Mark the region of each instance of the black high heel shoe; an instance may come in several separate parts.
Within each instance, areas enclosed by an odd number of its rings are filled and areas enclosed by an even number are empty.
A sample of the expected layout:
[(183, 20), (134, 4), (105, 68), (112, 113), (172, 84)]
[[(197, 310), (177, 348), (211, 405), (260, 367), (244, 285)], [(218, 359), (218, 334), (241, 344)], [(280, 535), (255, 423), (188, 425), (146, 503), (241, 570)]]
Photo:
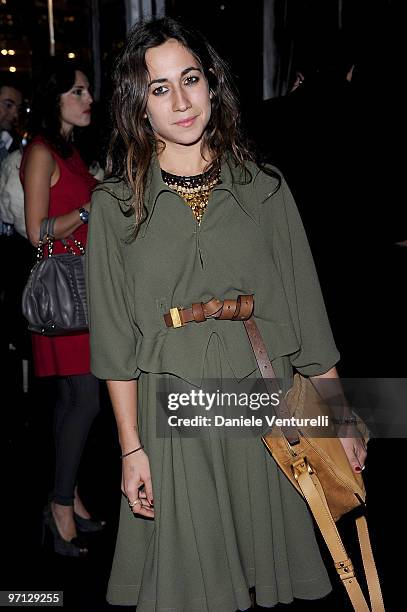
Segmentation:
[(46, 530), (48, 528), (53, 538), (54, 551), (59, 554), (66, 556), (77, 557), (84, 557), (89, 553), (84, 539), (79, 536), (77, 536), (68, 541), (63, 538), (59, 532), (52, 512), (50, 504), (48, 504), (43, 511), (43, 520), (42, 524), (43, 528), (42, 535), (42, 543), (44, 546)]
[(74, 519), (76, 524), (78, 528), (81, 532), (89, 533), (102, 531), (106, 526), (106, 521), (100, 520), (95, 520), (90, 518), (88, 519), (82, 517), (74, 512)]

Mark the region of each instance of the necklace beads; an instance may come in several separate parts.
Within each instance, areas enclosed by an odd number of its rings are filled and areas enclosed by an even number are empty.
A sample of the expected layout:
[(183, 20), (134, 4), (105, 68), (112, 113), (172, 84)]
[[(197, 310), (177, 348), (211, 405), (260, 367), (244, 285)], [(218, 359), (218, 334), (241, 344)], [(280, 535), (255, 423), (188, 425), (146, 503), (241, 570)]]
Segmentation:
[(212, 168), (202, 174), (188, 177), (173, 175), (162, 170), (162, 177), (167, 186), (168, 186), (178, 193), (190, 208), (198, 224), (200, 224), (203, 215), (206, 209), (210, 195), (215, 185), (220, 182), (220, 168)]

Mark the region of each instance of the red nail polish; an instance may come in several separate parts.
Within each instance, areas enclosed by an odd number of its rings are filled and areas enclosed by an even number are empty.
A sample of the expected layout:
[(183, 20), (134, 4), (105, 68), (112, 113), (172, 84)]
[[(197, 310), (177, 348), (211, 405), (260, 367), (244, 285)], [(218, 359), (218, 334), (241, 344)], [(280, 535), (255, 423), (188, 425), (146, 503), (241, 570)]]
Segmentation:
[(355, 467), (355, 471), (360, 472), (361, 472), (361, 468), (357, 466)]

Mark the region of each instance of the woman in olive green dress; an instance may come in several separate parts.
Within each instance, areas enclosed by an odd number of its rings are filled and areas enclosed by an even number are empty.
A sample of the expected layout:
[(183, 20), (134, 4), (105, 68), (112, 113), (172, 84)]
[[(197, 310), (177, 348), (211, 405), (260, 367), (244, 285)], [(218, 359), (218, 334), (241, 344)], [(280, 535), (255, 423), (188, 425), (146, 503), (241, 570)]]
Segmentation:
[[(335, 377), (338, 358), (306, 237), (294, 201), (282, 176), (275, 170), (258, 168), (240, 134), (237, 104), (225, 65), (209, 44), (198, 34), (167, 18), (135, 26), (116, 65), (113, 104), (115, 126), (109, 155), (111, 177), (93, 196), (90, 220), (87, 263), (92, 372), (107, 383), (117, 423), (123, 457), (122, 488), (123, 494), (119, 528), (107, 598), (114, 605), (136, 605), (139, 612), (233, 612), (250, 608), (254, 588), (259, 606), (269, 607), (298, 598), (319, 599), (330, 593), (331, 585), (316, 542), (312, 520), (304, 501), (278, 469), (258, 436), (219, 436), (209, 426), (193, 437), (172, 426), (165, 436), (157, 429), (164, 413), (156, 391), (192, 390), (207, 380), (236, 382), (255, 379), (259, 372), (241, 321), (207, 319), (175, 326), (168, 324), (169, 310), (217, 298), (222, 300), (252, 293), (255, 304), (254, 314), (278, 377), (291, 382), (294, 368), (308, 377)], [(362, 469), (366, 455), (364, 443), (349, 438), (341, 441), (355, 470)]]

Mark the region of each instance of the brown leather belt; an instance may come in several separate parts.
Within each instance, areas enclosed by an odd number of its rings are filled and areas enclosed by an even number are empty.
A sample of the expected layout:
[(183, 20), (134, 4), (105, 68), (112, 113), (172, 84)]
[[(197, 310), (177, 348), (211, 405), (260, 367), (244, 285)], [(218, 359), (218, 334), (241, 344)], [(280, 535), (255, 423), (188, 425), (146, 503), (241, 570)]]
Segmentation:
[(193, 303), (191, 308), (171, 308), (168, 314), (164, 314), (164, 319), (167, 327), (180, 327), (190, 322), (202, 322), (210, 318), (218, 319), (241, 320), (246, 320), (252, 315), (254, 304), (253, 295), (239, 295), (236, 300), (221, 300), (214, 298), (205, 303)]
[[(181, 327), (190, 322), (200, 323), (208, 319), (243, 321), (260, 373), (264, 380), (267, 390), (271, 394), (276, 392), (275, 383), (276, 377), (260, 332), (252, 316), (254, 308), (254, 300), (253, 295), (239, 295), (236, 300), (221, 300), (214, 298), (205, 303), (193, 303), (190, 308), (171, 308), (169, 312), (163, 315), (167, 327)], [(284, 435), (290, 445), (298, 444), (299, 440), (298, 430), (294, 427), (289, 425), (281, 428)], [(291, 419), (291, 415), (282, 394), (280, 402), (276, 408), (277, 418)]]

